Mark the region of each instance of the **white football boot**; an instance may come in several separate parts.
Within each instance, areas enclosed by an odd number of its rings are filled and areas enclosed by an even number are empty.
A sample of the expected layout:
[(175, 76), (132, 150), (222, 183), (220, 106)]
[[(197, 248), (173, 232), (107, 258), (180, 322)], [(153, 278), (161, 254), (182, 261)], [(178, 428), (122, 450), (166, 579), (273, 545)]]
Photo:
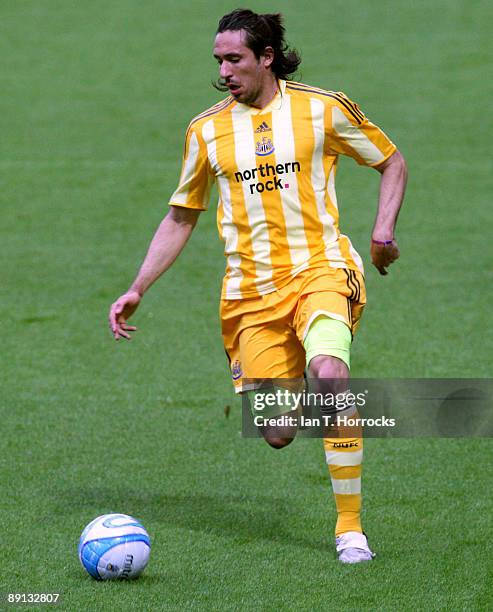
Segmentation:
[(336, 538), (336, 549), (338, 556), (339, 562), (350, 564), (367, 561), (371, 561), (376, 555), (370, 550), (366, 535), (361, 533), (352, 531), (344, 533), (337, 537)]

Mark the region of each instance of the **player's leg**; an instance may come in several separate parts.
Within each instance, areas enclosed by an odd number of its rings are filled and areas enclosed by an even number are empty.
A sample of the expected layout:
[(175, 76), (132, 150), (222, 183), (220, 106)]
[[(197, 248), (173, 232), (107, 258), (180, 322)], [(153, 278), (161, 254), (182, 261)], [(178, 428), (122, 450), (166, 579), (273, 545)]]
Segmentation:
[[(336, 536), (336, 548), (341, 562), (354, 563), (371, 560), (373, 556), (361, 525), (361, 472), (363, 452), (363, 441), (361, 428), (352, 428), (349, 432), (334, 425), (324, 439), (324, 448), (337, 509)], [(329, 394), (337, 394), (339, 398), (349, 391), (349, 352), (351, 341), (351, 334), (345, 323), (322, 316), (313, 322), (305, 339), (309, 377), (315, 381), (318, 393)], [(358, 416), (355, 406), (348, 402), (345, 408), (337, 411), (337, 415)]]
[[(222, 333), (226, 352), (229, 359), (232, 378), (236, 393), (247, 393), (251, 406), (255, 406), (255, 394), (269, 389), (275, 390), (269, 382), (275, 379), (276, 385), (292, 390), (293, 381), (302, 380), (305, 364), (303, 347), (289, 323), (292, 315), (292, 291), (287, 286), (284, 290), (258, 298), (241, 301), (222, 301), (221, 306)], [(298, 427), (290, 425), (273, 426), (267, 423), (259, 429), (265, 439), (273, 448), (283, 448), (293, 440)], [(272, 407), (267, 411), (271, 417), (292, 416), (292, 411), (287, 412), (282, 406)]]
[[(315, 292), (304, 296), (300, 303), (296, 319), (298, 334), (304, 343), (309, 378), (322, 393), (340, 394), (346, 392), (349, 386), (350, 352), (352, 337), (361, 316), (365, 302), (365, 291), (362, 276), (356, 273), (349, 274), (340, 270), (341, 281), (334, 291)], [(361, 525), (361, 468), (363, 453), (363, 442), (361, 429), (351, 428), (349, 432), (333, 427), (324, 439), (324, 447), (337, 509), (336, 542), (340, 561), (353, 562), (372, 559), (372, 554), (368, 547)], [(358, 416), (355, 406), (348, 403), (344, 411), (347, 416)]]
[[(361, 509), (361, 466), (363, 443), (360, 430), (350, 432), (351, 437), (345, 437), (346, 432), (336, 426), (335, 419), (335, 409), (332, 416), (334, 421), (324, 441), (324, 447), (338, 514), (335, 532), (336, 536), (349, 531), (362, 532), (360, 515)], [(347, 326), (340, 321), (321, 316), (312, 323), (305, 339), (306, 354), (309, 379), (312, 379), (318, 393), (342, 396), (349, 391), (349, 353), (351, 342), (351, 334)], [(348, 404), (344, 411), (347, 416), (355, 417), (355, 405)], [(337, 416), (343, 414), (339, 409)]]
[(240, 358), (246, 382), (252, 389), (245, 391), (249, 394), (250, 404), (256, 405), (253, 399), (256, 395), (269, 393), (277, 402), (263, 410), (260, 415), (264, 423), (258, 426), (259, 431), (270, 446), (277, 449), (283, 448), (292, 442), (297, 432), (297, 415), (290, 400), (292, 394), (297, 392), (303, 384), (303, 371), (305, 366), (304, 351), (294, 331), (284, 319), (246, 328), (241, 333), (239, 338)]

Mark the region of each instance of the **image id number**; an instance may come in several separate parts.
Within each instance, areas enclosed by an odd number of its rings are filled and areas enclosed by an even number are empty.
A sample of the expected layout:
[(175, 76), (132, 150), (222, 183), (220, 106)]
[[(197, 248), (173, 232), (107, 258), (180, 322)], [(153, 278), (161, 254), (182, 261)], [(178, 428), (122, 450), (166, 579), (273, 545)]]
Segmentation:
[(7, 598), (8, 603), (25, 603), (36, 604), (57, 603), (59, 597), (59, 593), (8, 593)]

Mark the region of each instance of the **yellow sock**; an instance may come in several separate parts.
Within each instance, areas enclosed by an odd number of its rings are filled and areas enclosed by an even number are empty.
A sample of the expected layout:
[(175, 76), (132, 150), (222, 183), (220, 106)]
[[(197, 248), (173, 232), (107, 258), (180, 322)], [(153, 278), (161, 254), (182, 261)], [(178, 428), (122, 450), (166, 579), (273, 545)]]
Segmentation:
[(361, 521), (361, 507), (362, 503), (361, 490), (361, 467), (363, 452), (363, 438), (324, 438), (324, 448), (333, 489), (338, 517), (335, 532), (336, 536), (349, 531), (362, 532)]

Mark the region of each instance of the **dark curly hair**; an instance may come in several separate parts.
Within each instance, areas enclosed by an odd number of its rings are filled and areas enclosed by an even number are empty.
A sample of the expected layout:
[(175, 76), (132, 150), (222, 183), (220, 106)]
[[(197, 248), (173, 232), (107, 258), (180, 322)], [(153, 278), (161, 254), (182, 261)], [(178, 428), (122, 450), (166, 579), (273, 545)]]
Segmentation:
[[(301, 58), (297, 51), (289, 48), (284, 39), (285, 31), (283, 24), (283, 18), (280, 13), (272, 14), (257, 14), (248, 9), (237, 9), (223, 16), (219, 22), (216, 34), (226, 31), (233, 31), (244, 30), (246, 34), (246, 44), (253, 52), (258, 60), (269, 45), (274, 51), (274, 59), (272, 65), (272, 71), (278, 79), (287, 79), (296, 72), (301, 62)], [(222, 91), (228, 90), (220, 78), (213, 86)]]

